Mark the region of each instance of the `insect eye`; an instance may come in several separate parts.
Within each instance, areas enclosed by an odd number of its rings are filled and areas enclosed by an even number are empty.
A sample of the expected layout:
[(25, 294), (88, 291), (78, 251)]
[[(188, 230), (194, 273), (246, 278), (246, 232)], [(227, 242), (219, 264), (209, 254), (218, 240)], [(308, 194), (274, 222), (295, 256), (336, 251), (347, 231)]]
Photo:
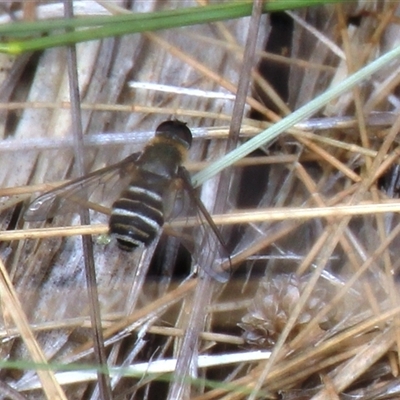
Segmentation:
[(183, 144), (186, 148), (190, 149), (192, 142), (192, 135), (190, 130), (185, 123), (177, 120), (170, 120), (162, 123), (157, 127), (156, 132), (156, 136), (162, 136), (167, 137), (173, 140), (175, 140)]

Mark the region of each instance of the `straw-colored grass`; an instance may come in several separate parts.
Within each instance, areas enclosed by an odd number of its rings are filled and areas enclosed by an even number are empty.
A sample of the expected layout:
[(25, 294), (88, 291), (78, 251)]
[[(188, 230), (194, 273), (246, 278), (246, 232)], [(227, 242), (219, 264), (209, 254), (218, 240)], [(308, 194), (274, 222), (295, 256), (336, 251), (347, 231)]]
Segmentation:
[[(175, 233), (183, 227), (194, 230), (193, 240), (199, 242), (199, 219), (181, 216), (165, 225), (165, 236), (145, 250), (127, 254), (118, 249), (114, 241), (105, 243), (102, 237), (107, 231), (107, 214), (92, 211), (91, 225), (81, 224), (75, 212), (56, 215), (47, 221), (25, 222), (22, 215), (33, 196), (76, 177), (66, 48), (53, 48), (42, 53), (1, 58), (0, 191), (0, 278), (2, 359), (0, 389), (11, 398), (107, 399), (107, 379), (115, 399), (336, 399), (398, 399), (399, 351), (399, 236), (398, 133), (400, 126), (398, 92), (399, 63), (397, 59), (320, 109), (311, 119), (293, 126), (252, 157), (237, 160), (228, 173), (208, 179), (199, 192), (207, 208), (214, 211), (219, 187), (223, 191), (228, 178), (232, 180), (222, 208), (218, 207), (213, 217), (232, 248), (231, 260), (217, 267), (231, 271), (230, 281), (221, 284), (204, 274), (190, 275), (189, 256), (180, 249)], [(291, 46), (274, 55), (262, 49), (270, 33), (267, 17), (261, 17), (253, 67), (263, 58), (269, 63), (264, 77), (257, 70), (251, 73), (252, 90), (239, 98), (247, 100), (241, 126), (229, 127), (243, 62), (249, 19), (229, 21), (82, 43), (77, 45), (85, 166), (92, 171), (114, 163), (141, 149), (160, 122), (171, 117), (186, 121), (195, 137), (186, 167), (192, 174), (201, 171), (225, 155), (228, 132), (240, 128), (239, 145), (314, 99), (398, 45), (398, 2), (370, 1), (360, 5), (350, 2), (287, 13), (294, 22)], [(80, 235), (91, 235), (107, 367), (96, 363), (89, 295), (86, 289), (84, 251)], [(285, 99), (267, 73), (277, 64), (287, 76), (288, 94)], [(212, 264), (221, 254), (200, 248), (198, 242), (193, 265)], [(90, 200), (108, 206), (116, 188), (100, 188)], [(160, 2), (136, 2), (137, 11), (152, 11)], [(26, 18), (42, 5), (31, 2), (25, 10)], [(147, 83), (163, 85), (157, 90), (142, 85)], [(250, 110), (261, 115), (261, 121), (251, 118)], [(120, 13), (117, 6), (101, 12)], [(179, 7), (194, 5), (186, 0)], [(96, 13), (106, 2), (98, 2)]]

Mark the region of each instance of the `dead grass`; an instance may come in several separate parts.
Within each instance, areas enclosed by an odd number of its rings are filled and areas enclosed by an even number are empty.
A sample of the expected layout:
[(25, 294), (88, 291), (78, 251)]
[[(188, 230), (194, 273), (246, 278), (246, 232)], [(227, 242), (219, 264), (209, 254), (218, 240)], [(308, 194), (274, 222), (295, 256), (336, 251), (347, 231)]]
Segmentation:
[[(103, 244), (94, 237), (94, 257), (107, 358), (115, 399), (171, 398), (175, 366), (186, 333), (198, 329), (202, 333), (191, 354), (198, 365), (197, 380), (180, 382), (185, 399), (382, 399), (398, 398), (400, 301), (398, 295), (399, 260), (398, 145), (398, 63), (393, 63), (353, 90), (327, 105), (316, 118), (293, 128), (270, 147), (238, 163), (232, 170), (233, 181), (226, 202), (226, 211), (214, 219), (231, 236), (233, 273), (230, 281), (224, 284), (189, 277), (187, 258), (174, 239), (162, 239), (159, 246), (135, 255), (120, 252), (113, 243)], [(0, 110), (3, 117), (0, 126), (1, 231), (0, 278), (2, 360), (18, 361), (19, 370), (3, 364), (0, 380), (25, 398), (99, 399), (96, 370), (83, 368), (95, 366), (80, 234), (98, 235), (106, 231), (107, 216), (94, 214), (91, 226), (80, 226), (75, 214), (60, 215), (45, 223), (25, 223), (21, 215), (32, 193), (49, 188), (52, 183), (75, 176), (65, 49), (55, 49), (13, 60), (4, 56)], [(128, 87), (128, 81), (147, 82), (228, 94), (235, 91), (241, 66), (248, 19), (146, 35), (139, 35), (82, 44), (77, 47), (84, 134), (93, 141), (84, 150), (86, 168), (94, 170), (113, 163), (140, 149), (161, 120), (173, 117), (186, 121), (196, 135), (187, 169), (196, 171), (224, 154), (233, 100), (195, 96)], [(252, 95), (248, 97), (241, 141), (261, 130), (267, 124), (250, 118), (250, 108), (270, 123), (300, 107), (397, 44), (398, 30), (398, 2), (372, 1), (361, 6), (351, 3), (296, 12), (291, 48), (277, 54), (266, 54), (261, 43), (268, 38), (267, 21), (262, 19), (257, 57), (269, 60), (266, 77), (254, 73)], [(278, 65), (288, 84), (287, 98), (280, 98), (276, 80), (268, 82), (268, 71)], [(202, 199), (212, 210), (219, 181), (217, 177), (202, 188)], [(149, 1), (139, 4), (149, 10), (157, 6)], [(59, 371), (68, 364), (76, 367), (75, 371)], [(135, 133), (98, 135), (104, 132)]]

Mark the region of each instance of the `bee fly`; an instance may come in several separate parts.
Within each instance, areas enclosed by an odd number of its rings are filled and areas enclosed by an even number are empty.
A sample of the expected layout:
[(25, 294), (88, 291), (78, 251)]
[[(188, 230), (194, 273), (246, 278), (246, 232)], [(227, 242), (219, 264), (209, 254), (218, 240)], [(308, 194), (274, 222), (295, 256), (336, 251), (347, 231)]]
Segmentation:
[[(167, 212), (168, 200), (171, 196), (175, 180), (180, 180), (192, 206), (196, 208), (197, 214), (202, 223), (202, 230), (203, 238), (199, 238), (201, 243), (211, 243), (210, 252), (218, 241), (222, 257), (229, 261), (221, 235), (201, 201), (194, 192), (187, 170), (182, 166), (192, 142), (192, 133), (185, 123), (176, 120), (162, 122), (156, 129), (155, 137), (143, 148), (142, 152), (132, 154), (120, 162), (93, 172), (47, 192), (35, 199), (29, 206), (24, 215), (25, 220), (30, 221), (44, 220), (62, 212), (71, 212), (71, 203), (80, 204), (85, 204), (92, 193), (101, 186), (104, 190), (108, 185), (112, 187), (111, 195), (120, 193), (116, 200), (111, 204), (111, 215), (109, 219), (109, 233), (117, 239), (119, 247), (124, 250), (131, 251), (139, 246), (151, 243), (163, 225)], [(225, 282), (230, 274), (223, 271), (216, 272), (212, 267), (206, 267), (206, 271), (219, 281)], [(122, 186), (122, 191), (115, 191), (116, 185)], [(204, 253), (208, 249), (201, 249)]]

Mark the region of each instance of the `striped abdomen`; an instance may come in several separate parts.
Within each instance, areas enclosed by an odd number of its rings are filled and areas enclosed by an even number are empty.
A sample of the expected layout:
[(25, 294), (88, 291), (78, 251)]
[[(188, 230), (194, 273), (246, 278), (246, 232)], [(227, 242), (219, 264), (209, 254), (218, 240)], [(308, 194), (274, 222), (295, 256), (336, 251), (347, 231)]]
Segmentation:
[(147, 245), (154, 239), (157, 233), (164, 223), (162, 197), (159, 190), (146, 188), (133, 182), (121, 195), (119, 199), (114, 202), (109, 223), (110, 233), (116, 237), (119, 245), (122, 249), (130, 251), (142, 244)]

